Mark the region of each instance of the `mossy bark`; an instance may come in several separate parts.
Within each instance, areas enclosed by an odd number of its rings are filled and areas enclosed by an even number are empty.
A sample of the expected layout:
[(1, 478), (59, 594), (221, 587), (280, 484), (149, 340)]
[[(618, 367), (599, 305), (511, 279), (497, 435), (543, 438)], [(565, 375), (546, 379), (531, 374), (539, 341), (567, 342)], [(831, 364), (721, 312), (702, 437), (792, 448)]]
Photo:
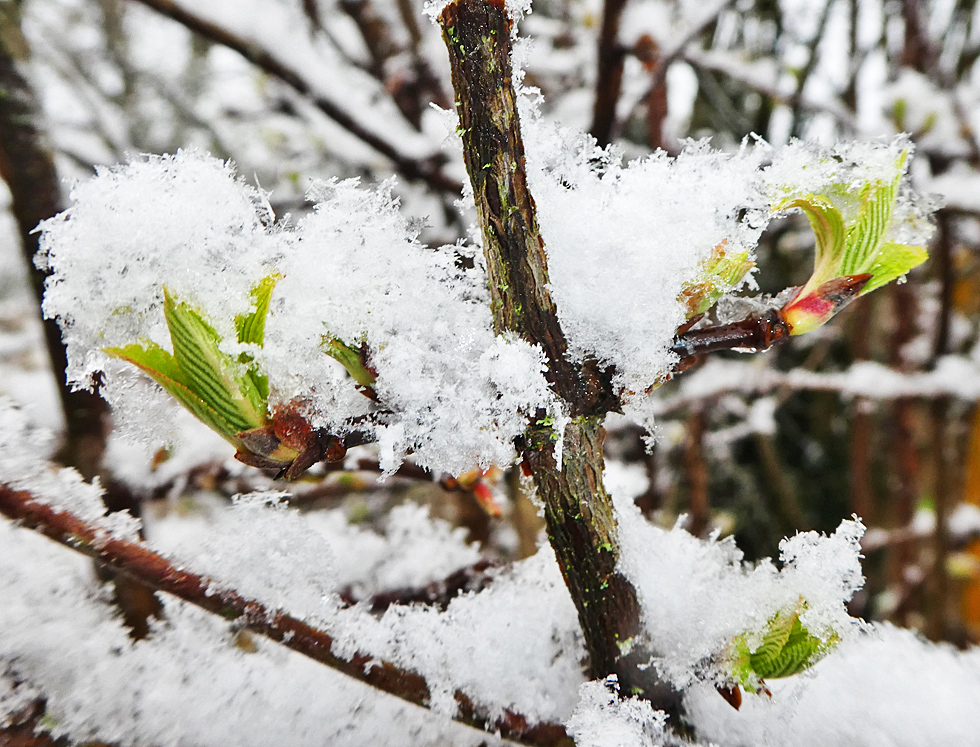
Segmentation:
[[(572, 361), (567, 354), (567, 343), (548, 289), (547, 258), (526, 176), (524, 151), (511, 76), (511, 22), (503, 0), (457, 0), (444, 8), (440, 20), (449, 54), (466, 166), (472, 184), (488, 268), (493, 318), (497, 334), (513, 334), (542, 347), (548, 359), (548, 379), (573, 419), (560, 435), (542, 422), (531, 422), (523, 442), (524, 456), (544, 506), (549, 537), (577, 611), (590, 657), (590, 674), (597, 678), (616, 673), (623, 693), (642, 693), (661, 707), (673, 706), (672, 694), (657, 681), (654, 667), (639, 668), (650, 656), (640, 644), (640, 611), (634, 587), (617, 571), (619, 544), (611, 500), (603, 485), (602, 417), (619, 406), (607, 372), (593, 361)], [(555, 438), (563, 437), (562, 462), (556, 460)]]

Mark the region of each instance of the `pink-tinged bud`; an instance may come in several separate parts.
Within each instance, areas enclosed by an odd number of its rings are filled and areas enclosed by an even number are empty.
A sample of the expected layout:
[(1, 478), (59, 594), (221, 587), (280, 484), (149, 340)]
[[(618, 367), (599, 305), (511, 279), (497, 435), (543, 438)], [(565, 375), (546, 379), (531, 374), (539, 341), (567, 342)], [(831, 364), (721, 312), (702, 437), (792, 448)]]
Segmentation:
[(805, 334), (823, 325), (859, 296), (873, 276), (869, 273), (835, 278), (822, 284), (806, 295), (798, 295), (782, 308), (781, 315), (789, 328), (791, 335)]

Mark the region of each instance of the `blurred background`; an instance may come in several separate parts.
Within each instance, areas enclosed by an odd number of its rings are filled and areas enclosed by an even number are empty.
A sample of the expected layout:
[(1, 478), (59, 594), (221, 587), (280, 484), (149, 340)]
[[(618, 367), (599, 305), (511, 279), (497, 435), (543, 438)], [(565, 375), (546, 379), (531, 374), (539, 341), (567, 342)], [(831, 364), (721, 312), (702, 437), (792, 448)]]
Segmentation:
[[(825, 143), (909, 132), (916, 147), (912, 183), (938, 205), (929, 261), (909, 277), (861, 300), (822, 330), (761, 355), (720, 354), (663, 386), (655, 444), (638, 428), (613, 417), (608, 423), (609, 483), (631, 494), (649, 518), (670, 527), (681, 519), (693, 533), (733, 535), (749, 560), (778, 555), (780, 539), (799, 530), (831, 531), (853, 513), (864, 520), (867, 585), (852, 603), (852, 614), (920, 629), (929, 637), (963, 646), (980, 641), (980, 351), (977, 340), (980, 305), (980, 9), (974, 0), (537, 0), (521, 24), (524, 84), (541, 90), (544, 116), (584, 130), (633, 159), (660, 149), (676, 155), (692, 137), (729, 150), (756, 136), (778, 146), (796, 137)], [(268, 486), (272, 478), (231, 461), (227, 446), (188, 420), (189, 446), (135, 448), (112, 440), (97, 399), (61, 391), (51, 370), (60, 367), (56, 330), (42, 328), (35, 292), (42, 278), (25, 261), (37, 244), (33, 226), (66, 206), (71, 183), (139, 153), (167, 153), (191, 146), (228, 159), (266, 191), (280, 220), (308, 210), (304, 194), (312, 179), (359, 177), (367, 185), (393, 177), (405, 210), (423, 222), (422, 240), (443, 245), (466, 237), (472, 216), (457, 205), (465, 173), (453, 134), (452, 97), (443, 42), (417, 0), (0, 0), (0, 170), (11, 190), (0, 197), (0, 393), (22, 404), (37, 424), (67, 433), (58, 456), (90, 476), (100, 473), (112, 504), (145, 514), (149, 531), (241, 492)], [(533, 553), (542, 526), (517, 469), (452, 477), (427, 474), (410, 466), (379, 487), (372, 453), (351, 454), (342, 469), (320, 468), (294, 490), (293, 501), (305, 510), (344, 506), (350, 521), (383, 523), (392, 505), (421, 502), (480, 542), (481, 559), (452, 582), (471, 589), (494, 564)], [(798, 216), (773, 223), (758, 249), (755, 293), (772, 294), (806, 281), (812, 265), (812, 232)], [(483, 506), (497, 501), (504, 517), (492, 518)]]

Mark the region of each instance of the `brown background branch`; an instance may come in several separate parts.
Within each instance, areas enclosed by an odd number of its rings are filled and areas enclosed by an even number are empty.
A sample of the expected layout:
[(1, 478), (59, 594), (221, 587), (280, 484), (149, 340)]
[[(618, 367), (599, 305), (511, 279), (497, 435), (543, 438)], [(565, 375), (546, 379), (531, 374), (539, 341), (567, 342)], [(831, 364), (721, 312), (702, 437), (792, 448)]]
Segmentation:
[(442, 172), (440, 167), (444, 157), (437, 153), (430, 159), (422, 160), (409, 157), (399, 151), (394, 145), (377, 133), (372, 131), (336, 103), (314, 91), (312, 85), (298, 73), (255, 42), (238, 36), (226, 29), (187, 10), (171, 0), (132, 0), (144, 5), (184, 26), (191, 31), (234, 51), (259, 68), (282, 81), (309, 100), (324, 114), (360, 140), (391, 160), (399, 172), (409, 180), (424, 182), (437, 191), (455, 193), (461, 192), (462, 185)]
[[(12, 200), (12, 211), (20, 233), (23, 255), (39, 311), (47, 274), (35, 266), (34, 260), (39, 247), (39, 235), (33, 231), (40, 222), (56, 215), (62, 208), (61, 189), (52, 154), (39, 123), (40, 107), (22, 66), (28, 58), (29, 50), (20, 30), (18, 7), (13, 3), (0, 3), (0, 145), (0, 174), (9, 187)], [(43, 319), (45, 341), (52, 371), (56, 378), (62, 411), (65, 419), (65, 441), (58, 456), (60, 461), (75, 468), (89, 480), (97, 474), (105, 446), (106, 433), (104, 420), (108, 410), (106, 403), (97, 395), (86, 391), (72, 391), (66, 382), (67, 355), (57, 322)]]

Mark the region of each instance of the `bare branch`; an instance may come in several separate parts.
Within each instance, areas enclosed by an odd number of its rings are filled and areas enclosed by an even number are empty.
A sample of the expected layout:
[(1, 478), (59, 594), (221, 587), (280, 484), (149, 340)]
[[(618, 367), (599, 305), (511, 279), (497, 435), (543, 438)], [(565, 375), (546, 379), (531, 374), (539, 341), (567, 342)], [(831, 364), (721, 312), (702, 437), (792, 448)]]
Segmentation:
[[(209, 579), (178, 568), (143, 545), (113, 538), (66, 512), (61, 512), (39, 502), (29, 493), (0, 484), (0, 513), (11, 519), (91, 558), (118, 573), (128, 576), (151, 589), (168, 593), (205, 610), (237, 622), (241, 627), (276, 641), (290, 649), (380, 690), (422, 707), (429, 706), (430, 692), (423, 676), (358, 652), (348, 660), (332, 654), (333, 637), (278, 609), (273, 610), (230, 589), (218, 589)], [(502, 737), (541, 747), (559, 744), (568, 737), (562, 725), (549, 723), (530, 724), (526, 717), (507, 709), (499, 719), (491, 718), (464, 693), (457, 691), (454, 696), (458, 709), (454, 719), (473, 728), (498, 732)]]
[(708, 28), (714, 24), (722, 12), (732, 5), (733, 0), (721, 0), (714, 8), (707, 13), (701, 20), (688, 30), (682, 38), (670, 49), (664, 51), (657, 61), (657, 65), (651, 75), (649, 90), (651, 92), (664, 81), (668, 67), (674, 61), (683, 55), (688, 45), (702, 35)]
[(298, 73), (255, 42), (239, 37), (226, 29), (199, 16), (181, 7), (172, 0), (134, 0), (179, 23), (195, 33), (236, 52), (253, 64), (282, 81), (309, 100), (324, 114), (360, 140), (391, 160), (399, 172), (408, 179), (424, 182), (437, 191), (459, 193), (463, 186), (439, 170), (444, 156), (436, 154), (430, 159), (420, 160), (405, 155), (387, 140), (362, 124), (336, 103), (314, 91), (310, 83)]

